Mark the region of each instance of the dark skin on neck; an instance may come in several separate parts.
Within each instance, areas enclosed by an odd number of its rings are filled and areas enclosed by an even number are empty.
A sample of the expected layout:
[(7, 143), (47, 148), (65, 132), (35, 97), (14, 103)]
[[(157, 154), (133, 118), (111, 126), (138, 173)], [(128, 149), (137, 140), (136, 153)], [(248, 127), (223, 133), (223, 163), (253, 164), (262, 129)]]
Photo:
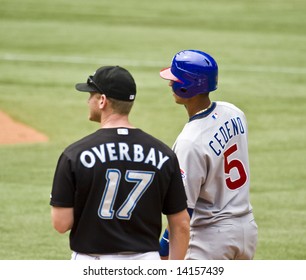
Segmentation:
[(210, 108), (211, 102), (209, 97), (209, 93), (205, 93), (203, 94), (199, 94), (193, 97), (189, 98), (184, 98), (180, 97), (175, 94), (173, 95), (177, 104), (181, 104), (184, 105), (188, 114), (189, 118), (195, 115), (201, 111), (207, 109), (209, 106)]

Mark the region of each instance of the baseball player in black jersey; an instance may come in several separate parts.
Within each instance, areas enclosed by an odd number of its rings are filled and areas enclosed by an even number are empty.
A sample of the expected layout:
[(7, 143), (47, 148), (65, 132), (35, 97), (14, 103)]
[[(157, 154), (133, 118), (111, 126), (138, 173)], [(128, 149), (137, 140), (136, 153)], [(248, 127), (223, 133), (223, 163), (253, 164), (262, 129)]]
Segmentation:
[(186, 196), (177, 159), (173, 151), (159, 140), (139, 129), (132, 126), (128, 117), (136, 95), (136, 86), (133, 78), (127, 70), (118, 66), (105, 66), (98, 69), (93, 76), (89, 76), (87, 83), (76, 84), (77, 91), (89, 92), (88, 104), (90, 113), (89, 119), (100, 123), (100, 129), (67, 147), (59, 158), (54, 177), (50, 203), (52, 207), (51, 213), (53, 226), (58, 232), (63, 233), (70, 230), (70, 245), (72, 252), (72, 259), (159, 259), (159, 239), (162, 227), (162, 213), (166, 215), (170, 229), (170, 259), (183, 259), (187, 249), (189, 237), (189, 226), (190, 220), (187, 210)]

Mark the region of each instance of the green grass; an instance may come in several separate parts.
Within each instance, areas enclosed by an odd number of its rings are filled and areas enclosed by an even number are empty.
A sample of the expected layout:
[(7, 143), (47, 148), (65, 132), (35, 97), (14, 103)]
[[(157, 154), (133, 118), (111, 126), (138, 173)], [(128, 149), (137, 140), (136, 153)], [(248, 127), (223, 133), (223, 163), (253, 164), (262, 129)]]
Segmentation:
[(157, 1), (123, 0), (117, 1), (95, 0), (82, 1), (54, 0), (0, 0), (1, 7), (0, 12), (0, 109), (10, 114), (14, 119), (30, 125), (49, 136), (50, 142), (43, 144), (13, 145), (0, 146), (0, 259), (69, 259), (70, 253), (67, 234), (59, 235), (51, 228), (49, 199), (54, 169), (59, 155), (65, 146), (96, 129), (97, 125), (87, 121), (87, 95), (75, 92), (74, 83), (85, 81), (88, 75), (101, 65), (118, 64), (129, 69), (135, 77), (138, 88), (138, 95), (131, 119), (134, 124), (164, 141), (171, 146), (187, 119), (185, 110), (174, 103), (166, 81), (159, 78), (159, 69), (169, 65), (172, 57), (178, 50), (194, 48), (209, 52), (217, 59), (220, 70), (218, 91), (211, 94), (212, 100), (225, 100), (235, 103), (245, 111), (249, 121), (249, 137), (252, 178), (251, 198), (259, 228), (259, 240), (256, 259), (274, 259), (279, 260), (306, 259), (306, 191), (305, 187), (306, 143), (305, 105), (306, 67), (305, 47), (306, 43), (306, 3), (298, 0), (288, 1), (281, 0), (263, 1), (240, 0), (228, 1), (199, 0)]

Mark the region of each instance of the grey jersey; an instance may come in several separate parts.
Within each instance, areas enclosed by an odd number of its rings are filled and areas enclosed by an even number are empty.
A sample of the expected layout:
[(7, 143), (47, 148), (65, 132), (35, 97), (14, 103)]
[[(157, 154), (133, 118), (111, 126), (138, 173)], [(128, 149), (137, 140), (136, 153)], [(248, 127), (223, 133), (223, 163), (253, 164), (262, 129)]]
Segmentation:
[(188, 200), (188, 207), (194, 209), (191, 222), (191, 226), (205, 225), (234, 216), (242, 216), (253, 211), (249, 201), (250, 175), (248, 153), (248, 131), (246, 118), (243, 112), (235, 106), (226, 102), (213, 102), (210, 108), (193, 116), (185, 126), (174, 144), (173, 149), (177, 155), (179, 162)]

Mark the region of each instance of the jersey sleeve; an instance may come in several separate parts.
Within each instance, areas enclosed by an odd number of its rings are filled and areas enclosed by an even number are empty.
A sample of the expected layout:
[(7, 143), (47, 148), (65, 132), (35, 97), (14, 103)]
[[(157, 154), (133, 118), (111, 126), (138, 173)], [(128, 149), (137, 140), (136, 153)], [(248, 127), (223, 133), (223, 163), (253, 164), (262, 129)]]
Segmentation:
[(172, 174), (171, 182), (169, 187), (164, 201), (163, 214), (168, 215), (174, 214), (182, 211), (187, 208), (187, 199), (184, 187), (182, 180), (179, 166), (178, 161), (176, 156), (175, 155), (173, 160), (174, 164), (174, 171)]
[(201, 147), (200, 147), (191, 141), (187, 139), (181, 139), (180, 141), (176, 142), (173, 148), (178, 158), (179, 163), (182, 175), (184, 185), (187, 197), (188, 204), (188, 208), (194, 209), (201, 190), (201, 186), (204, 184), (207, 171), (204, 155), (201, 152)]
[(69, 158), (63, 153), (60, 157), (57, 164), (54, 176), (51, 194), (50, 197), (50, 205), (54, 206), (63, 207), (73, 207), (74, 203), (75, 187), (73, 174), (71, 166), (71, 162)]

